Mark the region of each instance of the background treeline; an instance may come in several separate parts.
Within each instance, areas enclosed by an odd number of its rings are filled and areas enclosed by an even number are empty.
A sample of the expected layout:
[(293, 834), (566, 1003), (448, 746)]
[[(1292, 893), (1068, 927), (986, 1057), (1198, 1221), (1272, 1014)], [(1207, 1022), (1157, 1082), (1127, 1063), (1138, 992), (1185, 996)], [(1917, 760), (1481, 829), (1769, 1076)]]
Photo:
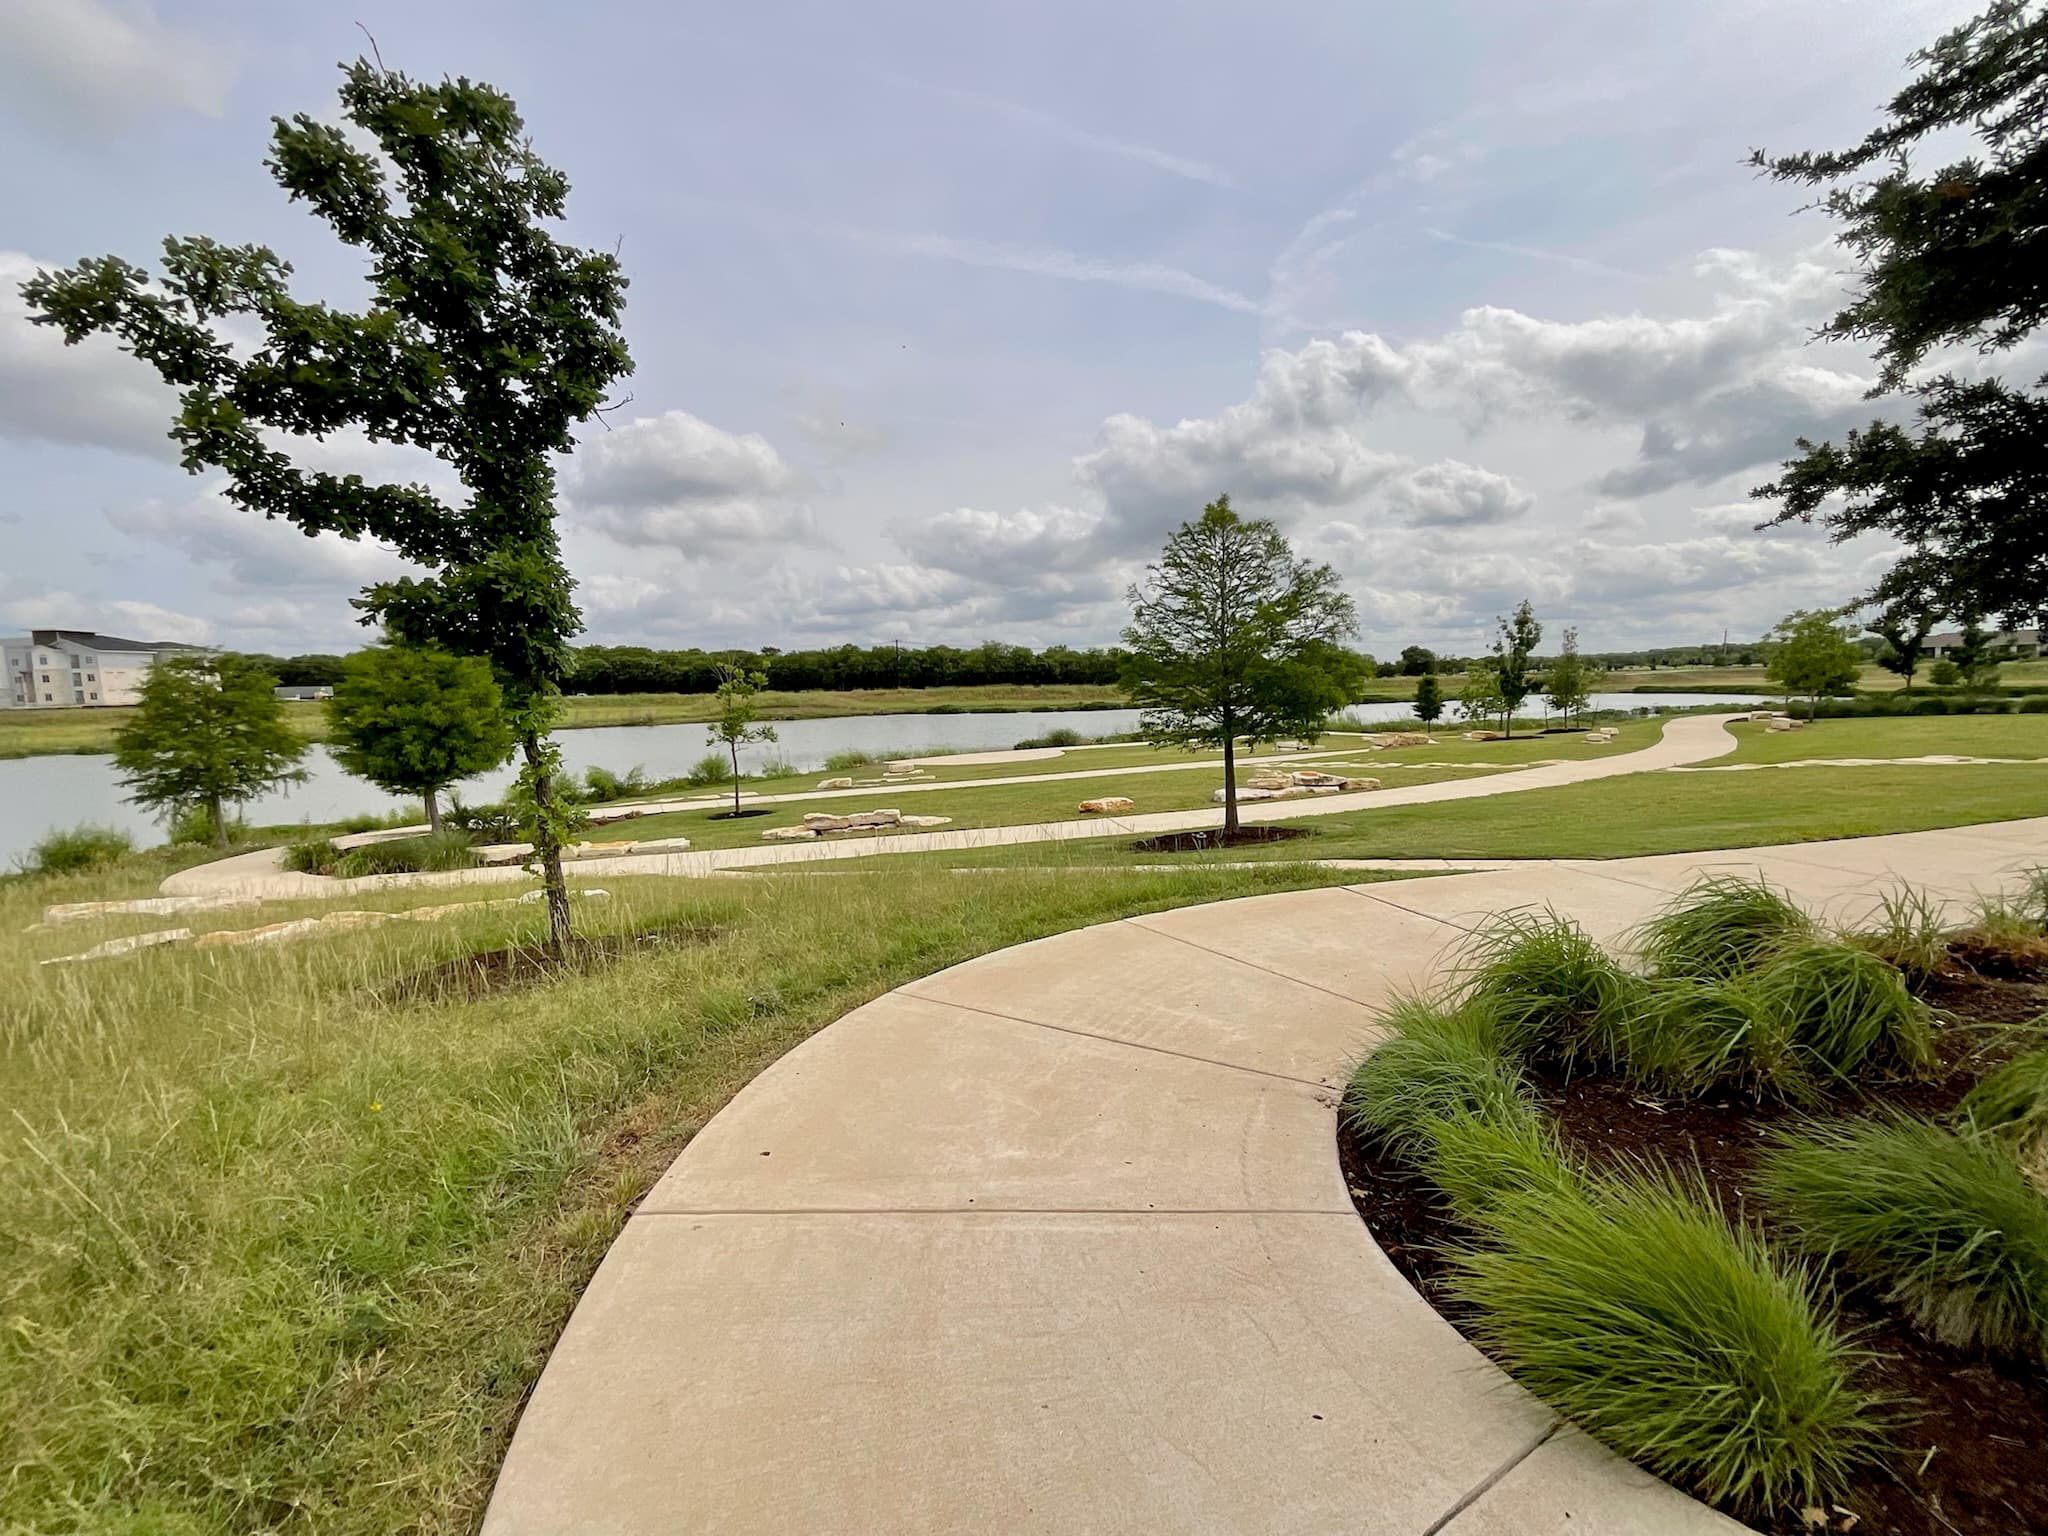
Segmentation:
[[(765, 673), (771, 690), (791, 691), (990, 686), (1115, 684), (1126, 653), (1120, 647), (1078, 649), (1056, 645), (1043, 650), (991, 641), (973, 647), (843, 646), (806, 650), (662, 650), (637, 646), (587, 646), (578, 648), (566, 692), (593, 695), (651, 693), (708, 694), (716, 690), (721, 664)], [(1610, 669), (1645, 670), (1723, 665), (1754, 666), (1764, 663), (1763, 648), (1753, 641), (1588, 654), (1588, 659)], [(342, 656), (323, 654), (257, 657), (287, 686), (332, 686), (340, 676)], [(1465, 672), (1469, 658), (1440, 656), (1422, 647), (1406, 647), (1395, 660), (1365, 656), (1368, 677)]]

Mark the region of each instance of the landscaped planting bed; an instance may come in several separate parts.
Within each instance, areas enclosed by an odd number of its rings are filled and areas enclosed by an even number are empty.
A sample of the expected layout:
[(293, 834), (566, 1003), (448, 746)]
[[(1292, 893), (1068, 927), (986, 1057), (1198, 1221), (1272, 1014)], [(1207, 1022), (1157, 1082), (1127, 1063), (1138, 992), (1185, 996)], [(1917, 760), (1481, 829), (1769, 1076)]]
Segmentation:
[(1962, 932), (1945, 932), (1923, 901), (1900, 892), (1872, 933), (1832, 936), (1764, 886), (1705, 880), (1631, 939), (1638, 965), (1622, 966), (1571, 924), (1550, 915), (1505, 917), (1477, 938), (1450, 988), (1388, 1009), (1389, 1038), (1355, 1072), (1341, 1119), (1340, 1152), (1354, 1199), (1381, 1246), (1423, 1295), (1517, 1379), (1610, 1447), (1761, 1531), (1997, 1535), (2048, 1529), (2048, 880), (2038, 874), (2013, 900), (1989, 903)]

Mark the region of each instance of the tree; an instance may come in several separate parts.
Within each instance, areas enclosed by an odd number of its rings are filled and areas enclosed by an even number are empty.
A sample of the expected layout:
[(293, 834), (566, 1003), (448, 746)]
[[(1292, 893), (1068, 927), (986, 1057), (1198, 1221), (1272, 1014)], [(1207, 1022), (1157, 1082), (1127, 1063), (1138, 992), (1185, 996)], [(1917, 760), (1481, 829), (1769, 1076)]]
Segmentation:
[(1437, 669), (1437, 656), (1430, 650), (1420, 646), (1412, 645), (1403, 648), (1400, 654), (1399, 671), (1403, 676), (1424, 676), (1433, 674)]
[(515, 741), (498, 686), (486, 661), (430, 646), (386, 644), (369, 647), (346, 658), (329, 709), (333, 756), (343, 769), (393, 794), (420, 795), (430, 831), (441, 831), (438, 792), (450, 784), (496, 767), (512, 754)]
[(226, 804), (244, 802), (267, 790), (305, 778), (298, 765), (307, 745), (286, 723), (273, 676), (248, 658), (230, 654), (183, 654), (159, 660), (143, 681), (136, 713), (116, 734), (114, 759), (133, 802), (167, 814), (199, 809), (207, 816), (217, 847), (229, 846)]
[(1154, 745), (1220, 746), (1224, 759), (1225, 837), (1238, 832), (1234, 743), (1321, 734), (1330, 712), (1352, 701), (1360, 683), (1356, 657), (1337, 642), (1356, 632), (1355, 610), (1331, 566), (1299, 561), (1272, 522), (1239, 518), (1225, 495), (1169, 536), (1159, 561), (1128, 591), (1134, 614), (1122, 637), (1130, 648), (1122, 684), (1142, 713), (1140, 729)]
[(1532, 657), (1542, 635), (1542, 628), (1534, 617), (1532, 605), (1525, 599), (1519, 604), (1510, 618), (1497, 619), (1497, 636), (1491, 648), (1495, 658), (1494, 669), (1505, 733), (1511, 737), (1513, 713), (1535, 689), (1536, 684), (1532, 671)]
[(2005, 654), (2004, 648), (1995, 645), (1976, 616), (1966, 616), (1961, 627), (1957, 644), (1949, 648), (1948, 658), (1957, 669), (1958, 681), (1967, 691), (1980, 691), (1996, 684), (1999, 674), (1999, 662)]
[[(1773, 522), (1822, 520), (1837, 543), (1867, 531), (1885, 532), (1907, 548), (1868, 595), (1879, 604), (1931, 594), (1933, 612), (1996, 614), (2011, 628), (2048, 620), (2048, 454), (2048, 376), (2023, 389), (1993, 377), (1915, 376), (1931, 349), (1972, 343), (1981, 355), (2009, 350), (2033, 335), (2048, 310), (2048, 12), (2015, 0), (2000, 0), (1913, 58), (1923, 71), (1890, 102), (1885, 121), (1847, 152), (1753, 158), (1776, 179), (1829, 189), (1819, 205), (1840, 223), (1839, 241), (1857, 255), (1859, 290), (1820, 332), (1824, 337), (1875, 342), (1882, 369), (1874, 394), (1898, 393), (1918, 403), (1914, 425), (1879, 420), (1836, 445), (1800, 439), (1780, 478), (1752, 493), (1780, 504)], [(1926, 138), (1973, 134), (1979, 151), (1927, 173), (1916, 173), (1910, 152)]]
[(1424, 674), (1417, 681), (1413, 710), (1416, 717), (1426, 727), (1432, 726), (1442, 715), (1445, 705), (1445, 700), (1441, 682), (1432, 674)]
[(1490, 661), (1472, 663), (1466, 670), (1465, 681), (1458, 698), (1458, 704), (1464, 721), (1489, 720), (1503, 710), (1503, 698), (1498, 667)]
[(1819, 699), (1830, 694), (1852, 692), (1860, 673), (1861, 655), (1853, 643), (1853, 630), (1840, 624), (1841, 610), (1798, 610), (1779, 621), (1768, 638), (1769, 652), (1766, 675), (1788, 694), (1810, 698), (1809, 719), (1817, 716)]
[(1936, 662), (1930, 670), (1929, 677), (1931, 685), (1940, 688), (1956, 687), (1963, 679), (1962, 670), (1952, 661), (1943, 659)]
[(711, 727), (710, 740), (713, 744), (724, 743), (731, 757), (735, 817), (741, 811), (739, 750), (743, 744), (775, 742), (777, 736), (773, 726), (754, 724), (758, 711), (756, 694), (767, 685), (767, 676), (758, 670), (750, 672), (737, 666), (725, 666), (720, 669), (720, 683), (715, 691), (719, 713)]
[[(560, 756), (548, 733), (580, 620), (554, 526), (555, 456), (573, 450), (572, 428), (604, 408), (605, 392), (632, 367), (618, 324), (627, 285), (614, 256), (561, 244), (544, 225), (564, 217), (567, 181), (532, 150), (513, 102), (493, 87), (460, 79), (427, 85), (361, 60), (344, 68), (340, 124), (302, 115), (275, 124), (268, 170), (364, 258), (371, 300), (360, 313), (293, 298), (286, 283), (292, 269), (266, 248), (167, 238), (157, 276), (113, 256), (86, 260), (60, 273), (40, 272), (22, 288), (37, 321), (59, 327), (67, 343), (108, 332), (182, 393), (172, 432), (188, 471), (223, 470), (232, 503), (307, 533), (382, 540), (427, 574), (374, 584), (355, 602), (367, 623), (383, 623), (397, 638), (487, 659), (499, 681), (524, 760), (520, 780), (557, 945), (572, 931), (560, 853), (574, 816), (557, 791)], [(433, 453), (452, 469), (467, 493), (459, 502), (416, 484), (377, 483), (296, 463), (276, 442), (351, 430)]]
[(1870, 622), (1868, 629), (1884, 642), (1873, 659), (1878, 666), (1902, 677), (1904, 692), (1910, 693), (1914, 676), (1935, 620), (1923, 610), (1915, 612), (1896, 605), (1885, 610)]
[(1543, 676), (1545, 695), (1551, 708), (1559, 712), (1567, 724), (1574, 712), (1582, 712), (1590, 696), (1589, 666), (1579, 653), (1576, 628), (1568, 627), (1564, 630), (1560, 657), (1545, 669)]

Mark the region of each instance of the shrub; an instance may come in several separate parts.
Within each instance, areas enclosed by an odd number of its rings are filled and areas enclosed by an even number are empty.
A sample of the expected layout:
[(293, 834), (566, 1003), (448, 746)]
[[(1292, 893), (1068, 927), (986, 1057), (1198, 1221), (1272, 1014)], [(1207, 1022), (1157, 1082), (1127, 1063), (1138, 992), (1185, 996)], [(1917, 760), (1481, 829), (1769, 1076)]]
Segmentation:
[(1922, 891), (1902, 885), (1882, 895), (1873, 926), (1848, 934), (1844, 938), (1899, 970), (1910, 981), (1925, 981), (1940, 971), (1947, 957), (1948, 933), (1937, 905)]
[(1807, 1252), (1838, 1259), (1851, 1274), (1881, 1288), (1922, 1328), (1944, 1342), (2010, 1351), (2029, 1349), (2048, 1359), (2048, 1202), (2029, 1187), (2004, 1149), (1985, 1139), (1959, 1137), (1938, 1126), (1905, 1118), (1838, 1122), (1784, 1135), (1760, 1163), (1755, 1185), (1792, 1240)]
[(1498, 1200), (1509, 1195), (1547, 1192), (1562, 1196), (1578, 1191), (1578, 1180), (1565, 1161), (1553, 1130), (1541, 1114), (1525, 1108), (1489, 1118), (1463, 1112), (1427, 1122), (1421, 1132), (1418, 1161), (1432, 1183), (1442, 1192), (1459, 1218), (1472, 1226), (1483, 1227)]
[(1959, 1107), (1958, 1118), (1966, 1133), (1994, 1138), (2014, 1152), (2022, 1170), (2035, 1184), (2048, 1192), (2048, 1045), (2024, 1053), (1975, 1085)]
[(1344, 1112), (1360, 1134), (1385, 1143), (1395, 1154), (1412, 1157), (1423, 1151), (1429, 1122), (1463, 1113), (1506, 1124), (1533, 1112), (1533, 1099), (1518, 1067), (1504, 1055), (1498, 1023), (1482, 1005), (1456, 1006), (1414, 998), (1397, 1000), (1381, 1018), (1390, 1035), (1355, 1069), (1345, 1094)]
[(1730, 1225), (1704, 1195), (1645, 1173), (1596, 1180), (1584, 1193), (1554, 1186), (1498, 1196), (1485, 1218), (1492, 1241), (1455, 1252), (1452, 1290), (1477, 1311), (1474, 1333), (1526, 1387), (1625, 1457), (1710, 1499), (1757, 1511), (1826, 1503), (1841, 1488), (1851, 1468), (1876, 1454), (1882, 1442), (1877, 1404), (1853, 1379), (1861, 1360), (1819, 1307), (1812, 1278), (1803, 1267), (1781, 1263), (1752, 1228)]
[(843, 774), (856, 769), (872, 765), (879, 761), (873, 754), (863, 749), (847, 749), (829, 755), (824, 762), (824, 770), (829, 773)]
[(2019, 699), (2016, 712), (2031, 714), (2048, 713), (2048, 695), (2034, 694)]
[(723, 785), (731, 780), (732, 770), (727, 755), (721, 752), (712, 752), (704, 755), (690, 770), (687, 776), (688, 782), (694, 786)]
[(1548, 912), (1501, 914), (1479, 932), (1467, 953), (1460, 976), (1468, 998), (1485, 1006), (1499, 1024), (1505, 1046), (1517, 1055), (1556, 1059), (1568, 1068), (1582, 1057), (1605, 1059), (1611, 1056), (1602, 1026), (1627, 1009), (1638, 984), (1575, 923)]
[(1787, 1031), (1798, 1053), (1828, 1074), (1847, 1080), (1873, 1060), (1911, 1071), (1926, 1070), (1936, 1060), (1925, 1008), (1912, 996), (1900, 971), (1864, 948), (1812, 938), (1771, 951), (1743, 986), (1759, 1008)]
[(1751, 965), (1765, 950), (1784, 942), (1807, 937), (1812, 931), (1811, 919), (1762, 881), (1726, 876), (1708, 876), (1696, 881), (1670, 906), (1640, 929), (1639, 944), (1644, 956), (1661, 976), (1706, 979), (1730, 976)]
[(63, 874), (89, 871), (116, 861), (134, 850), (129, 833), (116, 828), (93, 825), (83, 825), (75, 828), (53, 831), (34, 844), (20, 866), (25, 872), (40, 874)]
[(1645, 986), (1626, 1015), (1608, 1027), (1617, 1060), (1631, 1076), (1670, 1091), (1694, 1094), (1725, 1083), (1798, 1102), (1813, 1097), (1814, 1085), (1787, 1019), (1767, 1009), (1744, 978), (1662, 977)]
[(1912, 713), (1918, 715), (1944, 715), (1950, 713), (1949, 701), (1938, 697), (1927, 697), (1916, 700), (1912, 707)]
[(342, 855), (330, 839), (323, 837), (310, 837), (290, 843), (284, 854), (284, 867), (291, 871), (306, 874), (323, 875), (331, 873)]
[(444, 828), (441, 833), (365, 844), (342, 852), (333, 864), (332, 873), (341, 879), (385, 874), (451, 870), (474, 867), (477, 861), (475, 850), (464, 832)]
[(485, 804), (473, 807), (464, 805), (458, 798), (451, 796), (450, 804), (443, 814), (444, 830), (452, 829), (465, 835), (473, 842), (486, 844), (521, 841), (521, 824), (517, 808), (503, 804)]
[(1015, 750), (1024, 750), (1050, 748), (1067, 748), (1084, 744), (1088, 739), (1075, 729), (1062, 727), (1053, 729), (1039, 736), (1018, 741), (1015, 745)]
[(761, 779), (777, 779), (797, 776), (800, 771), (792, 760), (780, 757), (766, 757), (761, 760), (751, 776)]
[(644, 767), (635, 764), (623, 777), (603, 767), (594, 766), (586, 770), (584, 777), (586, 799), (599, 802), (612, 801), (635, 797), (646, 792), (647, 782)]

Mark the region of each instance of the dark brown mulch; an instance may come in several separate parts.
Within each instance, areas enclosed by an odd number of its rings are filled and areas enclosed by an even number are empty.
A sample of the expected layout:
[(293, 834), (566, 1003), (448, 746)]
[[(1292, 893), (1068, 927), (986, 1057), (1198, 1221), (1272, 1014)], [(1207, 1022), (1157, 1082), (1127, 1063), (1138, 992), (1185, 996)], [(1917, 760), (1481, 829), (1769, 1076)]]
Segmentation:
[[(1914, 1331), (1881, 1299), (1838, 1274), (1841, 1322), (1874, 1355), (1865, 1384), (1898, 1401), (1903, 1418), (1888, 1465), (1870, 1470), (1842, 1501), (1861, 1536), (2004, 1536), (2048, 1531), (2048, 1382), (2040, 1366), (1938, 1344)], [(1530, 1074), (1567, 1147), (1593, 1166), (1644, 1157), (1697, 1166), (1726, 1211), (1760, 1217), (1746, 1197), (1745, 1181), (1767, 1133), (1812, 1113), (1730, 1096), (1693, 1100), (1663, 1099), (1611, 1078), (1580, 1076), (1567, 1081), (1538, 1069)], [(1937, 1032), (1940, 1065), (1929, 1081), (1885, 1085), (1873, 1095), (1848, 1090), (1818, 1112), (1848, 1115), (1885, 1105), (1932, 1118), (1949, 1114), (1974, 1082), (2025, 1046), (2026, 1037), (2004, 1026), (2028, 1023), (2048, 1013), (2048, 982), (1953, 973), (1919, 988), (1924, 999), (1948, 1016)], [(1471, 1315), (1448, 1295), (1444, 1248), (1468, 1237), (1425, 1178), (1339, 1127), (1339, 1154), (1353, 1201), (1384, 1251), (1421, 1294), (1462, 1329)], [(1791, 1511), (1756, 1529), (1788, 1535), (1812, 1531)]]
[(1242, 826), (1227, 836), (1221, 829), (1201, 829), (1144, 839), (1129, 845), (1133, 851), (1149, 853), (1191, 852), (1282, 841), (1311, 835), (1307, 829), (1265, 825)]
[(520, 991), (564, 975), (585, 973), (624, 955), (700, 944), (718, 937), (722, 930), (710, 925), (684, 924), (627, 934), (610, 934), (575, 938), (566, 955), (545, 944), (522, 945), (456, 957), (396, 981), (379, 991), (380, 1000), (395, 1003), (448, 1000)]
[(707, 819), (714, 820), (731, 820), (752, 818), (771, 814), (772, 807), (749, 807), (736, 810), (723, 811), (711, 814)]

